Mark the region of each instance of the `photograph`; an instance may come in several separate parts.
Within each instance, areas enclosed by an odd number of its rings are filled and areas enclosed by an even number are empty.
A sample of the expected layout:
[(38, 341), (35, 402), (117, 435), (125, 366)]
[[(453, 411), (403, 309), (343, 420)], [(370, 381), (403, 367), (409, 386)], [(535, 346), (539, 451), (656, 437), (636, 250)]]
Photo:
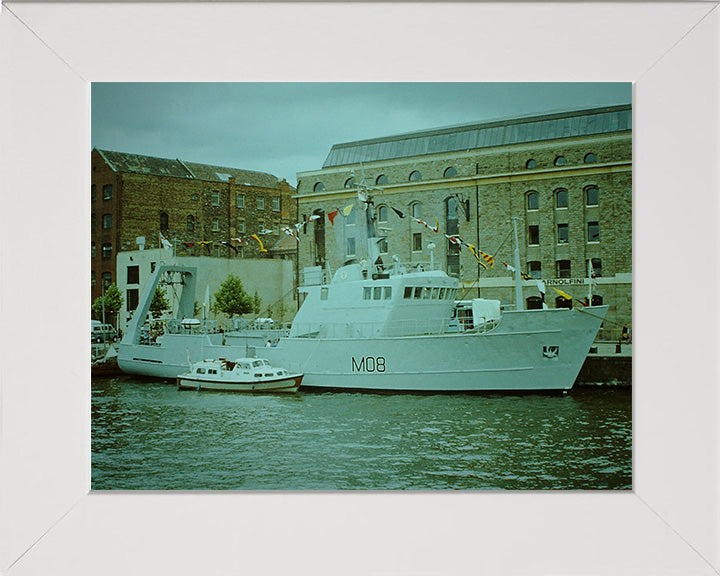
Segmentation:
[(91, 87), (91, 422), (92, 490), (632, 490), (632, 87), (631, 83), (93, 83)]
[(714, 576), (720, 569), (718, 323), (712, 295), (718, 292), (718, 132), (720, 10), (714, 2), (547, 3), (43, 2), (8, 0), (0, 15), (0, 189), (0, 316), (5, 354), (0, 369), (0, 572), (9, 576), (207, 574), (406, 576), (485, 574), (563, 576)]

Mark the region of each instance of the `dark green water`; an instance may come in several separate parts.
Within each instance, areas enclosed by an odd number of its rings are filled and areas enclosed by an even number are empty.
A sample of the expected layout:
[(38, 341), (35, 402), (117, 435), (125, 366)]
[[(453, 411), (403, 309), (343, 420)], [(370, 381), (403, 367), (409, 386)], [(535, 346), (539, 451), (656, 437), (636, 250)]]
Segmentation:
[(123, 377), (92, 380), (92, 489), (170, 490), (177, 489), (313, 490), (484, 489), (528, 490), (549, 489), (632, 489), (631, 390), (622, 388), (575, 388), (569, 395), (387, 395), (334, 392), (256, 396), (228, 393), (178, 391), (173, 384)]

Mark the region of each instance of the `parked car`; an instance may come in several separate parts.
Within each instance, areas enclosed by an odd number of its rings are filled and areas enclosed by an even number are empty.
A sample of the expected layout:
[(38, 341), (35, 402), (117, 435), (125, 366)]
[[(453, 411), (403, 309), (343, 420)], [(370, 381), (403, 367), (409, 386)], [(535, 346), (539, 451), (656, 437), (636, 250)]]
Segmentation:
[(106, 324), (91, 325), (91, 342), (99, 343), (104, 342), (116, 342), (118, 339), (118, 333), (112, 325)]

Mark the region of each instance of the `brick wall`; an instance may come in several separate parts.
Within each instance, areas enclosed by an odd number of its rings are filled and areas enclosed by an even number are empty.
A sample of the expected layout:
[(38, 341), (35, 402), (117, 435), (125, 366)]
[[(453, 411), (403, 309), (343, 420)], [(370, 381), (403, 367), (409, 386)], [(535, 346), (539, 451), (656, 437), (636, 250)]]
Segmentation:
[[(588, 258), (601, 258), (603, 278), (632, 273), (632, 208), (631, 137), (628, 132), (608, 135), (570, 138), (555, 141), (413, 157), (331, 168), (299, 174), (299, 213), (329, 212), (353, 203), (359, 216), (363, 212), (354, 189), (345, 189), (344, 184), (353, 170), (357, 181), (363, 173), (371, 186), (382, 173), (388, 180), (374, 196), (376, 208), (382, 205), (393, 206), (409, 214), (413, 203), (419, 202), (422, 207), (422, 219), (433, 225), (437, 216), (441, 233), (447, 231), (447, 198), (454, 195), (469, 202), (469, 220), (459, 211), (458, 220), (460, 237), (508, 264), (513, 262), (512, 217), (517, 217), (521, 263), (524, 272), (529, 261), (541, 261), (542, 278), (556, 278), (556, 263), (560, 260), (570, 260), (572, 277), (586, 277)], [(429, 261), (428, 243), (435, 243), (434, 258), (445, 269), (449, 249), (447, 240), (408, 218), (400, 219), (390, 210), (387, 223), (379, 223), (388, 239), (388, 258), (396, 254), (402, 262)], [(325, 217), (324, 249), (328, 263), (333, 270), (344, 262), (346, 237), (355, 236), (359, 256), (365, 253), (364, 236), (358, 225), (347, 227), (342, 216), (338, 216), (333, 227)], [(609, 319), (631, 326), (631, 284), (619, 282), (605, 287), (604, 301), (612, 306)], [(462, 249), (460, 259), (460, 280), (468, 285), (510, 275), (501, 263), (486, 272), (467, 249)], [(314, 265), (319, 250), (311, 223), (300, 245), (299, 269)], [(585, 194), (588, 185), (598, 187), (598, 206), (587, 206)], [(588, 222), (599, 222), (600, 242), (588, 242)], [(539, 210), (528, 211), (526, 196), (531, 189), (539, 194)], [(529, 225), (539, 225), (540, 241), (536, 247), (528, 244)], [(568, 208), (556, 208), (557, 189), (568, 190)], [(557, 224), (568, 224), (568, 243), (557, 243)], [(415, 233), (422, 233), (423, 252), (412, 252), (412, 238)], [(509, 303), (514, 301), (514, 292), (511, 287), (495, 296)], [(444, 178), (445, 169), (452, 166), (458, 171), (454, 178)], [(416, 170), (422, 174), (422, 181), (409, 181), (410, 173)], [(565, 157), (565, 166), (554, 166), (558, 155)], [(584, 163), (588, 153), (595, 154), (596, 163)], [(326, 187), (323, 193), (313, 191), (318, 181)], [(531, 158), (538, 164), (533, 170), (525, 167)]]

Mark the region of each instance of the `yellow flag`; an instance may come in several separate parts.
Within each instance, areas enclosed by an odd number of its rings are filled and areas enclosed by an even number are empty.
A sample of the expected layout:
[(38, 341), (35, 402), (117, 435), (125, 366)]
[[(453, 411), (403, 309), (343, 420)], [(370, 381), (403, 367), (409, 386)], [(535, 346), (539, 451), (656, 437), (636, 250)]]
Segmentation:
[(353, 208), (353, 204), (352, 204), (342, 209), (342, 211), (343, 215), (347, 217), (351, 212)]
[(572, 296), (558, 289), (553, 287), (553, 288), (559, 295), (568, 300), (572, 300)]

